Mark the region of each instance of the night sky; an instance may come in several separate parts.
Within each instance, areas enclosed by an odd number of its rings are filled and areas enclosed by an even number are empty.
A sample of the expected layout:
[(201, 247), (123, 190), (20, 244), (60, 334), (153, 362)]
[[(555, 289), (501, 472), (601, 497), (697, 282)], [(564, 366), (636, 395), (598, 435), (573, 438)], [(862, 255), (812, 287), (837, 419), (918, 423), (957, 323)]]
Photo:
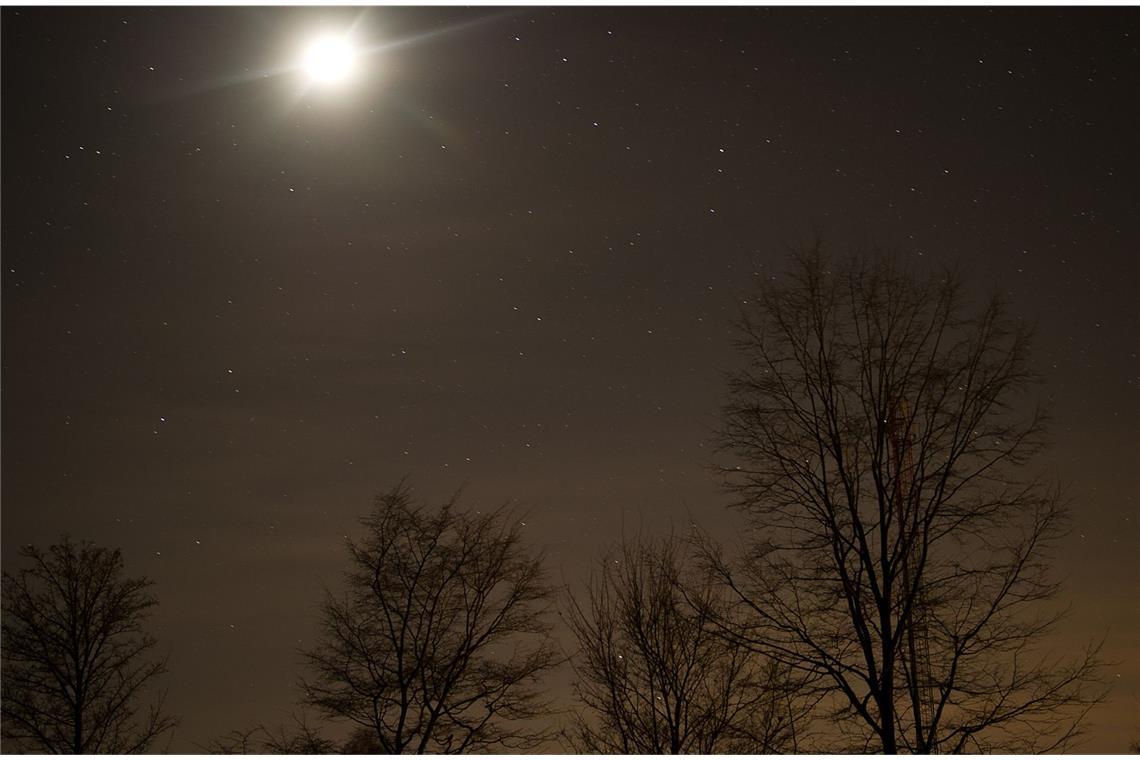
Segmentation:
[[(4, 8), (2, 17), (3, 559), (10, 570), (19, 544), (49, 544), (63, 532), (124, 549), (128, 573), (152, 576), (161, 605), (153, 630), (170, 653), (169, 707), (184, 717), (172, 749), (187, 751), (232, 728), (282, 720), (297, 699), (298, 646), (311, 640), (322, 584), (336, 583), (344, 540), (375, 495), (407, 474), (422, 497), (440, 500), (462, 486), (471, 507), (515, 500), (529, 508), (532, 543), (548, 548), (553, 579), (577, 584), (600, 549), (630, 527), (662, 528), (688, 514), (718, 532), (738, 523), (708, 466), (725, 371), (737, 366), (729, 324), (756, 277), (778, 275), (790, 247), (819, 235), (836, 250), (873, 241), (920, 265), (962, 264), (978, 297), (997, 289), (1038, 329), (1035, 356), (1054, 415), (1055, 448), (1039, 463), (1069, 486), (1075, 527), (1058, 560), (1071, 610), (1059, 647), (1107, 634), (1113, 695), (1095, 715), (1088, 750), (1120, 752), (1140, 736), (1140, 517), (1138, 96), (1140, 26), (1136, 9), (596, 8)], [(311, 88), (294, 68), (306, 41), (356, 24), (356, 38), (381, 50), (361, 60), (351, 82)]]

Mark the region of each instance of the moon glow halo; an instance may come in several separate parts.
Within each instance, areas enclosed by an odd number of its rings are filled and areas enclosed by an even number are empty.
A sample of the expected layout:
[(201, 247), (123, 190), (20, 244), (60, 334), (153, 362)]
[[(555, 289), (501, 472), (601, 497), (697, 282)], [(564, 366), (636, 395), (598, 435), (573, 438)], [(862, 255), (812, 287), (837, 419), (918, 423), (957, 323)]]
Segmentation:
[(303, 68), (311, 81), (328, 84), (338, 83), (348, 78), (352, 73), (356, 56), (356, 52), (348, 38), (329, 36), (320, 38), (310, 45), (305, 54), (303, 61)]

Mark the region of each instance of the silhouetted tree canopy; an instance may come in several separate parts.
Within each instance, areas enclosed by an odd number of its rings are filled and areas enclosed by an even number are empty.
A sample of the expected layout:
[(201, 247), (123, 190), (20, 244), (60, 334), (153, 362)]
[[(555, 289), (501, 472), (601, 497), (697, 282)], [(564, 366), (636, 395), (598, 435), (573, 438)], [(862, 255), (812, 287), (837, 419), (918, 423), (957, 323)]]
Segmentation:
[(1049, 655), (1040, 648), (1060, 616), (1048, 603), (1059, 589), (1051, 574), (1051, 550), (1067, 530), (1067, 511), (1057, 491), (1025, 468), (1045, 443), (1042, 414), (1027, 396), (1035, 379), (1029, 364), (1030, 330), (996, 299), (972, 308), (956, 275), (917, 276), (883, 258), (831, 259), (817, 248), (795, 258), (787, 275), (763, 284), (741, 319), (738, 347), (747, 364), (730, 378), (721, 442), (732, 461), (723, 471), (753, 529), (736, 562), (712, 545), (706, 554), (711, 566), (736, 595), (737, 613), (748, 617), (740, 640), (773, 658), (825, 680), (834, 722), (848, 737), (837, 749), (925, 752), (1025, 752), (1066, 748), (1079, 733), (1083, 716), (1103, 697), (1095, 646), (1069, 657)]
[(784, 665), (749, 651), (737, 637), (723, 637), (710, 617), (718, 611), (724, 621), (724, 592), (709, 573), (686, 566), (683, 544), (672, 536), (657, 540), (628, 539), (599, 560), (582, 602), (569, 595), (565, 615), (579, 647), (571, 661), (576, 675), (574, 692), (585, 711), (575, 713), (567, 737), (574, 751), (590, 753), (652, 754), (773, 753), (797, 750), (795, 722), (806, 705)]
[(365, 754), (383, 754), (383, 750), (374, 731), (368, 728), (358, 727), (351, 734), (340, 750), (342, 754), (358, 755)]
[(231, 754), (236, 755), (259, 754), (282, 755), (307, 755), (336, 754), (338, 749), (336, 742), (322, 735), (317, 727), (312, 726), (304, 715), (293, 715), (292, 726), (288, 727), (283, 724), (274, 729), (261, 724), (249, 729), (232, 731), (203, 747), (204, 751), (211, 754)]
[(30, 545), (20, 551), (28, 566), (15, 573), (3, 572), (2, 650), (3, 654), (2, 703), (4, 750), (55, 754), (140, 753), (150, 750), (155, 739), (178, 723), (163, 711), (163, 695), (144, 705), (144, 697), (156, 678), (166, 672), (166, 659), (151, 656), (157, 641), (144, 631), (143, 624), (157, 601), (149, 591), (153, 583), (145, 578), (125, 578), (121, 553), (85, 542), (76, 544), (66, 537), (45, 551)]
[(302, 653), (312, 674), (302, 684), (306, 702), (330, 718), (344, 718), (371, 730), (385, 753), (457, 753), (483, 750), (516, 751), (531, 749), (547, 737), (548, 731), (531, 720), (546, 713), (541, 678), (556, 662), (547, 615), (552, 589), (546, 584), (542, 556), (525, 546), (520, 518), (507, 507), (485, 512), (458, 509), (454, 499), (436, 509), (415, 501), (405, 485), (377, 497), (374, 510), (362, 520), (363, 538), (346, 542), (350, 560), (343, 594), (328, 593), (322, 606), (318, 643)]

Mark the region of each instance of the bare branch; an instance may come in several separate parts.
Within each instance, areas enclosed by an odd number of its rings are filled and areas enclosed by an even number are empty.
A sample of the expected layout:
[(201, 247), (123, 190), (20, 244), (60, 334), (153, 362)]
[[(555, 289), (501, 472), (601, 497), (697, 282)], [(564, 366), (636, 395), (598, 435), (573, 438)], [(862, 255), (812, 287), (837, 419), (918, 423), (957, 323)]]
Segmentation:
[(566, 739), (575, 750), (592, 753), (654, 754), (773, 753), (796, 747), (796, 720), (804, 710), (804, 696), (796, 691), (800, 685), (780, 663), (754, 654), (733, 638), (722, 636), (710, 622), (712, 616), (724, 617), (724, 600), (711, 575), (686, 568), (682, 545), (671, 536), (657, 541), (627, 540), (601, 559), (581, 601), (572, 595), (566, 597), (564, 616), (578, 643), (578, 653), (571, 660), (576, 674), (575, 693), (585, 710), (574, 715)]
[(532, 719), (547, 711), (539, 679), (557, 663), (546, 617), (551, 595), (540, 555), (529, 554), (523, 543), (521, 519), (507, 507), (486, 513), (458, 511), (454, 500), (435, 510), (414, 502), (409, 488), (403, 484), (377, 498), (375, 509), (361, 521), (366, 533), (360, 541), (348, 541), (351, 568), (345, 573), (344, 596), (327, 595), (321, 607), (320, 643), (302, 653), (313, 675), (302, 682), (305, 701), (329, 718), (346, 719), (371, 732), (385, 753), (457, 753), (490, 749), (528, 751), (547, 739), (550, 732), (531, 726)]
[(157, 601), (149, 592), (152, 582), (144, 578), (124, 578), (121, 552), (63, 538), (45, 551), (29, 545), (20, 552), (29, 565), (15, 574), (3, 573), (3, 672), (2, 689), (3, 737), (13, 749), (48, 753), (127, 754), (148, 752), (156, 738), (174, 728), (178, 721), (163, 711), (164, 694), (159, 693), (148, 707), (140, 704), (157, 679), (166, 672), (166, 659), (149, 659), (157, 642), (142, 626)]
[(737, 612), (749, 620), (740, 640), (780, 662), (830, 681), (835, 712), (852, 744), (889, 751), (1024, 751), (1070, 745), (1084, 716), (1103, 696), (1096, 649), (1067, 662), (1037, 651), (1060, 616), (1047, 610), (1059, 587), (1050, 576), (1050, 552), (1067, 528), (1066, 510), (1058, 493), (1024, 470), (1045, 443), (1045, 415), (1026, 401), (1036, 376), (1029, 367), (1029, 331), (995, 299), (972, 312), (957, 277), (949, 273), (923, 278), (904, 271), (885, 259), (868, 257), (833, 262), (818, 246), (797, 256), (785, 283), (765, 284), (740, 322), (738, 347), (747, 365), (730, 377), (720, 449), (735, 460), (722, 474), (755, 529), (738, 562), (728, 562), (721, 549), (706, 545), (706, 564), (735, 595)]

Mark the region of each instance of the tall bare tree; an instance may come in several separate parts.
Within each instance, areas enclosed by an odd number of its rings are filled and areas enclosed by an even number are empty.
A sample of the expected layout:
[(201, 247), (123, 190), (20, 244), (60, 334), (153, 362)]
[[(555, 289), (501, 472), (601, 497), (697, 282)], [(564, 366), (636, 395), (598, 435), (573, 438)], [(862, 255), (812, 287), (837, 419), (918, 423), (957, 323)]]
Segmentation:
[(565, 617), (578, 642), (578, 652), (571, 660), (576, 676), (574, 691), (584, 710), (574, 714), (566, 737), (576, 751), (590, 753), (650, 754), (773, 753), (796, 749), (795, 719), (805, 703), (783, 665), (752, 653), (738, 641), (721, 636), (710, 617), (721, 603), (721, 591), (711, 575), (686, 566), (683, 544), (671, 535), (659, 540), (628, 539), (600, 560), (582, 602), (569, 594)]
[(486, 512), (458, 511), (454, 499), (436, 510), (413, 500), (410, 490), (403, 485), (377, 498), (373, 512), (362, 520), (364, 538), (347, 544), (351, 562), (343, 595), (328, 594), (321, 609), (321, 631), (318, 643), (303, 653), (313, 675), (302, 683), (306, 701), (330, 718), (343, 718), (372, 730), (385, 753), (457, 753), (490, 749), (517, 751), (534, 748), (548, 736), (531, 721), (546, 710), (539, 679), (556, 663), (547, 617), (552, 590), (546, 583), (542, 556), (531, 552), (523, 542), (522, 523), (509, 508)]
[(3, 572), (2, 673), (0, 702), (5, 750), (55, 754), (140, 753), (150, 749), (155, 739), (175, 726), (178, 721), (163, 712), (163, 696), (159, 693), (148, 707), (142, 701), (155, 680), (166, 671), (166, 659), (151, 657), (157, 641), (144, 631), (144, 622), (157, 602), (149, 590), (153, 583), (145, 578), (125, 578), (121, 553), (84, 542), (76, 544), (66, 537), (45, 551), (29, 545), (20, 551), (28, 565), (15, 573)]
[(1051, 656), (1040, 648), (1059, 616), (1048, 604), (1059, 588), (1051, 576), (1050, 550), (1066, 531), (1066, 510), (1058, 493), (1025, 467), (1045, 443), (1042, 413), (1025, 397), (1036, 379), (1029, 365), (1030, 331), (996, 299), (971, 308), (958, 278), (949, 273), (922, 278), (882, 258), (853, 257), (835, 263), (817, 248), (796, 257), (786, 278), (763, 285), (741, 320), (738, 346), (747, 366), (731, 376), (722, 432), (723, 448), (734, 460), (723, 473), (755, 530), (740, 562), (730, 563), (715, 547), (707, 557), (752, 618), (743, 639), (772, 657), (828, 679), (837, 719), (855, 748), (918, 752), (1017, 752), (1065, 748), (1079, 733), (1083, 717), (1102, 697), (1096, 646), (1068, 658)]

